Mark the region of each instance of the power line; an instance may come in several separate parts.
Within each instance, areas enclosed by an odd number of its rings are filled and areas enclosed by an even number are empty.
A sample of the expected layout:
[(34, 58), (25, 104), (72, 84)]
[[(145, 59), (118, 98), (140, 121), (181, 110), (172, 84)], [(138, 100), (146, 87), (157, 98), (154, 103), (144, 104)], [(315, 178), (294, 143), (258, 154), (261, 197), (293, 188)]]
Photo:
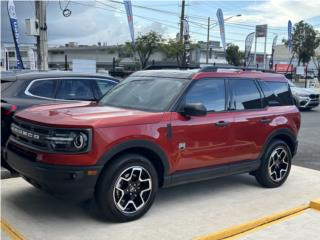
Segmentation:
[[(111, 12), (115, 12), (113, 11), (115, 10), (119, 13), (126, 15), (125, 11), (124, 11), (113, 6), (111, 5), (102, 4), (106, 6), (107, 7), (113, 8), (111, 9), (110, 9), (103, 7), (92, 5), (80, 2), (73, 1), (69, 1), (72, 2), (74, 4), (76, 4), (88, 7), (94, 8)], [(179, 30), (179, 28), (180, 27), (169, 24), (163, 22), (163, 20), (152, 18), (147, 17), (135, 14), (134, 16), (151, 22), (162, 24), (162, 25), (172, 29)], [(195, 35), (207, 37), (207, 34), (195, 31), (188, 31), (191, 33)], [(227, 41), (246, 42), (245, 41), (244, 39), (239, 39), (227, 38)], [(214, 39), (216, 39), (220, 40), (220, 37), (216, 36), (213, 36)], [(95, 1), (98, 2), (100, 1)]]

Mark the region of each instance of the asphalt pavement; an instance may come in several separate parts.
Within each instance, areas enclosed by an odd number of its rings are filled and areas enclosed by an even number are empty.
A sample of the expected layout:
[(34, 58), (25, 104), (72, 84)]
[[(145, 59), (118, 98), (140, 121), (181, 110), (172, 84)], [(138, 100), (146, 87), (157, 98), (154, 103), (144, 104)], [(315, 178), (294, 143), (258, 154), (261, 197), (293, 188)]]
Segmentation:
[(299, 144), (297, 154), (294, 158), (293, 164), (296, 165), (317, 170), (320, 170), (320, 106), (309, 111), (301, 111), (301, 126), (298, 138)]

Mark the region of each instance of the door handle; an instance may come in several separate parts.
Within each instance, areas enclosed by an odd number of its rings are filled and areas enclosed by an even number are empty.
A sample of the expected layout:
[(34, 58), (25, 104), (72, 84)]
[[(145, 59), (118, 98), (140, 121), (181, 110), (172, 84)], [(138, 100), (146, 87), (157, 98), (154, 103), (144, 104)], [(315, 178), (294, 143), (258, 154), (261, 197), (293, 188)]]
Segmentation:
[(261, 120), (260, 118), (260, 122), (266, 124), (270, 123), (272, 120), (268, 118), (262, 118)]
[(228, 125), (231, 123), (228, 121), (219, 121), (214, 124), (219, 127), (223, 127)]

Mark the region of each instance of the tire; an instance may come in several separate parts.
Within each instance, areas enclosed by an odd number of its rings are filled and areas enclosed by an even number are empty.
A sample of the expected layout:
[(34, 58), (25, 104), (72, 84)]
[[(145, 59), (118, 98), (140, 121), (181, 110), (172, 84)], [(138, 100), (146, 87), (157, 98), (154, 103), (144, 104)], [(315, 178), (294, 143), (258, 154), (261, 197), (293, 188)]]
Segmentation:
[(271, 142), (267, 148), (262, 158), (260, 168), (256, 170), (254, 174), (257, 181), (261, 186), (268, 188), (275, 188), (281, 186), (286, 180), (289, 174), (291, 169), (292, 155), (290, 150), (287, 144), (283, 141), (279, 140), (274, 140), (276, 141)]
[(96, 187), (96, 191), (95, 196), (98, 207), (106, 219), (116, 222), (126, 222), (135, 220), (143, 216), (150, 208), (153, 202), (158, 189), (158, 176), (156, 170), (150, 161), (143, 156), (136, 154), (126, 154), (120, 156), (104, 169)]

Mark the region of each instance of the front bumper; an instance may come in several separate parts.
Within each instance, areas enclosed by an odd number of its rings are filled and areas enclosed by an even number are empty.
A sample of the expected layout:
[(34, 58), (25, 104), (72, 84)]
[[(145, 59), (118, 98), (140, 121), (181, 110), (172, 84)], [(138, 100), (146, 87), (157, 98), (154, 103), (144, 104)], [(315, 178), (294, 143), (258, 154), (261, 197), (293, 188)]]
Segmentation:
[(9, 165), (20, 174), (23, 178), (36, 187), (53, 195), (74, 200), (81, 201), (89, 199), (93, 196), (96, 184), (99, 174), (102, 170), (102, 166), (87, 166), (83, 167), (73, 166), (64, 166), (41, 163), (24, 154), (21, 150), (17, 151), (20, 147), (13, 144), (9, 141), (5, 153), (6, 158)]
[(319, 104), (319, 98), (315, 98), (305, 97), (298, 96), (297, 99), (298, 107), (302, 109), (311, 108), (317, 107)]

